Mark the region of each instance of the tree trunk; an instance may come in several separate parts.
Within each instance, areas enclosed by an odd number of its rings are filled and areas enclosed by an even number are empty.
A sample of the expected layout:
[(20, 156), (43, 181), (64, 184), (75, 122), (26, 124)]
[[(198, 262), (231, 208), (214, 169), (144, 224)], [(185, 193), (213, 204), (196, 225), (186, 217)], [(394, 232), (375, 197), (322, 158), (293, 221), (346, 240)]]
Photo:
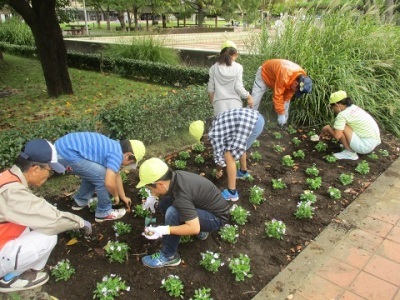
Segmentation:
[(120, 23), (121, 27), (121, 31), (124, 32), (126, 27), (124, 19), (124, 12), (122, 11), (118, 11), (117, 13), (117, 17)]
[(55, 10), (56, 0), (32, 0), (30, 3), (24, 0), (9, 0), (9, 4), (20, 14), (31, 29), (34, 37), (47, 88), (48, 95), (51, 97), (57, 97), (66, 94), (73, 94), (72, 84), (70, 80), (67, 64), (67, 53), (64, 42), (61, 29), (59, 25)]

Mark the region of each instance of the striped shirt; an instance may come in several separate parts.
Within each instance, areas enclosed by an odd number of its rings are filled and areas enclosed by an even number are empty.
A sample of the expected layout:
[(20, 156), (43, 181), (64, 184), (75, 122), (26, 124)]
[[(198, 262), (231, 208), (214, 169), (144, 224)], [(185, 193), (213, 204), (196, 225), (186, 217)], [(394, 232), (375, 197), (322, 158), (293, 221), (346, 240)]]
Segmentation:
[(226, 166), (224, 155), (226, 151), (230, 151), (234, 159), (237, 160), (241, 157), (246, 150), (246, 143), (254, 128), (259, 116), (259, 112), (248, 108), (236, 108), (222, 113), (216, 116), (212, 124), (212, 126), (209, 132), (208, 137), (212, 145), (214, 152), (214, 157), (215, 163), (223, 167)]
[(335, 121), (333, 127), (337, 130), (343, 130), (347, 124), (360, 138), (373, 138), (380, 141), (380, 133), (379, 128), (376, 122), (373, 117), (361, 108), (353, 104), (342, 111), (336, 116)]
[(85, 159), (94, 162), (112, 170), (117, 173), (121, 166), (123, 159), (123, 153), (119, 142), (111, 139), (101, 134), (92, 132), (77, 132), (68, 134), (60, 138), (54, 143), (58, 154), (65, 160), (76, 162), (82, 159)]

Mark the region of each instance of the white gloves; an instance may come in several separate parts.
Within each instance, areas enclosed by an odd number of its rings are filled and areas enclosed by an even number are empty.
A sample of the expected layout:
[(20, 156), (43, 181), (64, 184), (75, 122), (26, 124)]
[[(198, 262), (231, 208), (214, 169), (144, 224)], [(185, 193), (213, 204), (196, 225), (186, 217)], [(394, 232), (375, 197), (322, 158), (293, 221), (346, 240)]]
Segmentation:
[(91, 223), (85, 220), (84, 221), (84, 226), (82, 227), (84, 231), (86, 236), (91, 235), (92, 233), (92, 228)]
[(145, 229), (143, 233), (141, 234), (144, 236), (148, 239), (153, 240), (160, 238), (164, 235), (168, 235), (170, 234), (170, 230), (169, 226), (161, 226), (153, 227), (149, 226), (151, 227), (145, 227)]
[(278, 115), (278, 124), (281, 125), (285, 125), (287, 121), (285, 115)]
[(151, 193), (147, 188), (146, 191), (147, 192), (149, 196), (146, 199), (145, 203), (143, 204), (143, 208), (146, 209), (150, 209), (150, 210), (153, 214), (155, 211), (154, 205), (155, 207), (155, 205), (158, 201), (156, 197), (151, 195)]

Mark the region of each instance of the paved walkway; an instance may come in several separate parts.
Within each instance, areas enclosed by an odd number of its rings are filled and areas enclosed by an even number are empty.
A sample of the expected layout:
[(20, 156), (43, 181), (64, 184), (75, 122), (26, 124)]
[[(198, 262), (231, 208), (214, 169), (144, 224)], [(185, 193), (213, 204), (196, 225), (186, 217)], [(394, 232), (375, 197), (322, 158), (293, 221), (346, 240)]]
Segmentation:
[(252, 300), (277, 299), (309, 300), (313, 299), (324, 300), (400, 300), (400, 159), (398, 159), (350, 205), (303, 251), (275, 278), (258, 294)]

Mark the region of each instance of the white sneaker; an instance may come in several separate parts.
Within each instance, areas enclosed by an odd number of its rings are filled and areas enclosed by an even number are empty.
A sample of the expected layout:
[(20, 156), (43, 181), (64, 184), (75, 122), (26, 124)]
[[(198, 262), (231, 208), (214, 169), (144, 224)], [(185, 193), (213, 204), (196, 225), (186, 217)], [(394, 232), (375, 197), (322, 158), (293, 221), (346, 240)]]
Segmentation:
[(356, 152), (349, 151), (345, 149), (341, 152), (332, 154), (338, 159), (342, 159), (357, 160), (359, 158)]
[(126, 213), (126, 210), (123, 208), (119, 209), (113, 209), (110, 213), (110, 214), (102, 218), (96, 217), (95, 216), (95, 221), (98, 222), (110, 221), (119, 219), (123, 217)]

